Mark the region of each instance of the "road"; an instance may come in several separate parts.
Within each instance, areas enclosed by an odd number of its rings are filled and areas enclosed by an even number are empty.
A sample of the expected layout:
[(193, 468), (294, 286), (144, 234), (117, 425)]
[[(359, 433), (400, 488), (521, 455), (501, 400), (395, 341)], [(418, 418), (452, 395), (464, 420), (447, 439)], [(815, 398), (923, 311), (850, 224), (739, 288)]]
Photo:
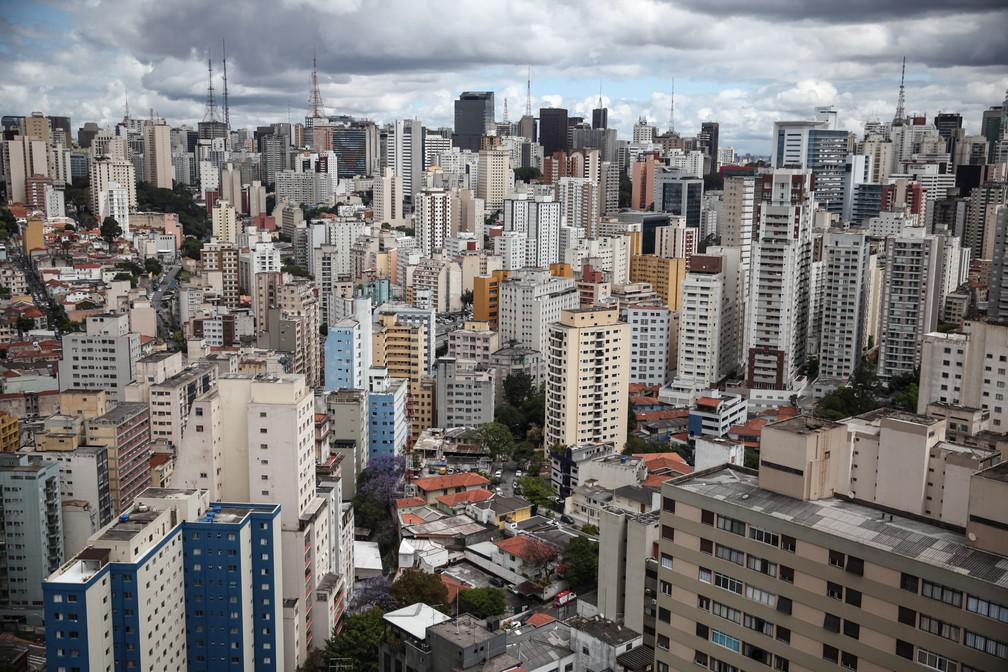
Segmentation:
[(151, 305), (155, 310), (158, 318), (159, 332), (164, 332), (162, 336), (166, 341), (171, 337), (172, 327), (175, 323), (175, 317), (171, 309), (171, 301), (165, 306), (164, 299), (164, 294), (175, 279), (181, 268), (180, 263), (175, 263), (163, 271), (162, 275), (158, 277), (157, 288), (151, 295)]
[[(37, 271), (24, 254), (20, 239), (15, 242), (13, 240), (7, 247), (9, 257), (14, 264), (18, 266), (24, 275), (30, 293), (36, 306), (45, 312), (51, 317), (55, 308), (55, 304), (51, 300), (45, 288)], [(62, 334), (57, 324), (50, 324), (50, 328), (55, 332), (56, 338), (60, 338)]]

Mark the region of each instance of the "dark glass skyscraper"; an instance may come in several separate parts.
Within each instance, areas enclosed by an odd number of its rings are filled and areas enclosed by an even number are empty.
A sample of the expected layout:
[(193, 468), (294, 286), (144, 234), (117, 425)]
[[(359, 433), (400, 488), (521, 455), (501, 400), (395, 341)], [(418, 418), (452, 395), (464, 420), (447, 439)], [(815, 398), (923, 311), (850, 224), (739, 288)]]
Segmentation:
[(702, 149), (710, 160), (707, 165), (708, 169), (707, 174), (716, 174), (717, 170), (719, 142), (719, 122), (702, 122), (699, 137)]
[(568, 136), (568, 110), (563, 108), (541, 108), (539, 118), (539, 141), (543, 148), (544, 156), (548, 156), (557, 151), (565, 151), (569, 149), (567, 142)]
[(607, 129), (607, 123), (608, 109), (603, 107), (593, 109), (592, 114), (592, 128), (596, 130), (601, 129)]
[(453, 145), (461, 149), (467, 149), (475, 152), (480, 150), (482, 138), (494, 124), (494, 94), (491, 90), (483, 92), (463, 92), (454, 103), (454, 124)]

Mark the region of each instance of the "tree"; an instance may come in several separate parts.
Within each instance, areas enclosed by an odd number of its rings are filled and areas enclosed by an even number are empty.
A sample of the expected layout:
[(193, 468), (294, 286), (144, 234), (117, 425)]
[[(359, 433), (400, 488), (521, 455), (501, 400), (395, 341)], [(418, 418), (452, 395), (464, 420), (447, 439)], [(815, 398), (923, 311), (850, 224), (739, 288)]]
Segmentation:
[(202, 241), (191, 236), (184, 239), (181, 246), (181, 254), (186, 257), (194, 259), (199, 259), (202, 246)]
[(10, 299), (12, 295), (12, 291), (10, 287), (6, 286), (0, 286), (0, 298), (5, 300)]
[(305, 268), (293, 263), (287, 263), (282, 266), (282, 271), (298, 277), (311, 278), (314, 276)]
[(15, 327), (21, 337), (26, 333), (35, 328), (35, 322), (30, 318), (23, 316), (19, 316), (16, 320)]
[(498, 422), (491, 422), (479, 426), (477, 430), (481, 444), (494, 461), (510, 459), (514, 442), (512, 434), (508, 427)]
[(528, 500), (539, 508), (548, 509), (552, 503), (554, 495), (549, 482), (545, 478), (538, 476), (524, 476), (518, 480), (521, 486), (524, 498)]
[(516, 408), (522, 406), (533, 392), (533, 383), (531, 378), (523, 371), (516, 371), (509, 374), (503, 381), (502, 386), (505, 398), (507, 402)]
[(498, 588), (487, 587), (461, 591), (458, 597), (459, 613), (469, 613), (481, 619), (486, 619), (492, 616), (504, 615), (506, 609), (506, 602), (504, 592)]
[(542, 177), (542, 174), (539, 168), (535, 167), (520, 167), (514, 169), (515, 179), (518, 180), (528, 181)]
[(153, 257), (152, 257), (145, 260), (144, 265), (146, 272), (155, 275), (159, 275), (163, 272), (163, 267), (159, 260)]
[(121, 236), (123, 232), (121, 227), (117, 221), (111, 216), (107, 216), (103, 221), (100, 228), (100, 235), (110, 246), (116, 238)]
[(564, 572), (563, 576), (572, 586), (579, 588), (597, 585), (598, 575), (598, 544), (585, 537), (578, 536), (568, 543), (563, 555)]
[(378, 607), (372, 607), (366, 611), (344, 617), (342, 631), (326, 643), (326, 653), (330, 661), (342, 659), (352, 661), (356, 672), (378, 672), (378, 660), (377, 651), (384, 638), (385, 629), (383, 619), (384, 611)]
[(815, 416), (829, 420), (836, 420), (864, 413), (878, 407), (878, 392), (879, 386), (874, 366), (867, 358), (863, 358), (859, 366), (855, 371), (847, 385), (838, 388), (820, 399), (815, 409)]
[(464, 306), (469, 306), (473, 304), (474, 299), (473, 290), (468, 290), (463, 291), (461, 297), (461, 301)]
[(588, 535), (598, 536), (599, 532), (598, 527), (592, 524), (586, 524), (582, 526), (581, 531)]
[(440, 576), (416, 570), (405, 571), (391, 586), (391, 595), (402, 608), (417, 603), (423, 603), (442, 611), (447, 610), (448, 591)]

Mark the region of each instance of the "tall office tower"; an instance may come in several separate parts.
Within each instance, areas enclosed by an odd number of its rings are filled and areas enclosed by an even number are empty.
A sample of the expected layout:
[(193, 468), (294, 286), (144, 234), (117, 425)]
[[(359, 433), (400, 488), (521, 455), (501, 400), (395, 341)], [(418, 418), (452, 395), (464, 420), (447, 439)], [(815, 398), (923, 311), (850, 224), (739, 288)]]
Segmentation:
[(0, 612), (6, 620), (37, 626), (43, 622), (43, 582), (46, 576), (61, 566), (64, 560), (64, 526), (59, 462), (28, 455), (0, 453), (0, 486), (5, 494), (0, 506), (8, 540), (0, 549), (0, 557), (5, 567), (0, 583)]
[(996, 214), (999, 207), (1008, 203), (1008, 181), (986, 182), (974, 188), (970, 193), (965, 229), (963, 233), (963, 244), (971, 249), (971, 254), (974, 259), (990, 259), (993, 255), (995, 235)]
[(331, 147), (337, 158), (338, 178), (349, 178), (357, 176), (369, 176), (378, 174), (378, 130), (373, 122), (366, 120), (355, 120), (349, 117), (336, 117), (336, 123), (329, 127)]
[(574, 278), (555, 277), (546, 269), (522, 269), (511, 273), (499, 286), (498, 317), (500, 338), (503, 343), (513, 342), (542, 354), (540, 361), (540, 369), (545, 370), (549, 325), (558, 321), (563, 310), (579, 307), (579, 296)]
[(701, 215), (703, 199), (703, 182), (702, 178), (684, 177), (679, 171), (672, 169), (659, 168), (655, 175), (654, 200), (655, 210), (685, 217), (687, 226), (693, 228), (699, 228), (701, 224)]
[(125, 399), (125, 388), (134, 378), (134, 367), (140, 356), (140, 335), (130, 331), (128, 314), (108, 314), (90, 316), (86, 319), (84, 332), (72, 332), (63, 335), (63, 355), (59, 363), (60, 390), (78, 389), (106, 390), (113, 399), (121, 401)]
[(425, 189), (417, 193), (416, 200), (416, 208), (414, 224), (415, 234), (421, 253), (426, 257), (430, 257), (435, 251), (443, 248), (445, 240), (452, 236), (452, 220), (451, 193), (443, 189)]
[(601, 178), (599, 199), (600, 201), (600, 217), (615, 217), (619, 210), (620, 173), (617, 165), (615, 161), (602, 161), (600, 167)]
[(150, 120), (145, 122), (143, 128), (144, 150), (144, 171), (145, 181), (152, 186), (159, 188), (172, 189), (174, 170), (172, 163), (170, 129), (163, 119), (158, 121)]
[(105, 446), (107, 450), (109, 474), (109, 490), (113, 511), (117, 513), (127, 509), (139, 494), (150, 486), (150, 412), (147, 402), (120, 402), (104, 414), (86, 421), (86, 438), (89, 444)]
[(602, 106), (600, 101), (599, 107), (592, 110), (592, 129), (598, 130), (608, 128), (608, 109)]
[(830, 130), (827, 121), (801, 121), (789, 122), (781, 121), (774, 124), (774, 143), (771, 165), (775, 168), (810, 170), (815, 177), (814, 184), (816, 202), (830, 212), (838, 215), (842, 213), (844, 198), (844, 181), (848, 149), (848, 132), (844, 130)]
[(924, 228), (908, 227), (899, 236), (889, 237), (885, 240), (883, 288), (880, 311), (880, 348), (878, 360), (878, 375), (884, 379), (913, 373), (920, 364), (922, 339), (924, 335), (936, 329), (941, 311), (941, 287), (944, 246), (941, 237), (927, 234)]
[(597, 238), (600, 218), (599, 205), (599, 183), (584, 177), (563, 177), (558, 180), (557, 199), (561, 205), (562, 217), (567, 226), (575, 227), (583, 230), (585, 237)]
[[(54, 669), (122, 669), (197, 670), (261, 668), (265, 670), (284, 670), (283, 606), (280, 591), (282, 577), (278, 505), (210, 504), (206, 493), (195, 490), (151, 489), (133, 508), (89, 540), (89, 545), (41, 584), (45, 595), (47, 659)], [(217, 554), (228, 558), (227, 564), (208, 561)], [(227, 605), (223, 610), (209, 608), (218, 601)]]
[(715, 175), (718, 171), (719, 133), (719, 122), (702, 122), (700, 132), (698, 135), (698, 142), (699, 148), (703, 151), (706, 158), (705, 162), (707, 167), (705, 174)]
[(214, 205), (212, 212), (212, 237), (222, 242), (236, 243), (238, 234), (237, 225), (237, 219), (234, 206), (228, 200), (217, 200)]
[(872, 175), (875, 182), (880, 183), (886, 183), (891, 172), (893, 172), (891, 168), (893, 161), (893, 143), (889, 138), (879, 135), (869, 135), (857, 145), (857, 153), (866, 156), (872, 165)]
[(453, 357), (442, 357), (437, 360), (436, 369), (436, 397), (434, 405), (436, 410), (435, 426), (443, 428), (464, 427), (476, 427), (492, 421), (494, 414), (495, 384), (494, 369), (470, 359), (457, 359)]
[(939, 134), (946, 142), (946, 148), (949, 154), (954, 155), (956, 150), (956, 144), (958, 132), (962, 129), (962, 116), (958, 113), (949, 113), (939, 112), (934, 116), (933, 123)]
[(1001, 123), (1004, 105), (996, 105), (989, 108), (982, 113), (980, 130), (980, 134), (986, 138), (988, 142), (988, 157), (997, 157), (998, 143), (1001, 138), (1003, 130)]
[(127, 189), (129, 194), (129, 209), (137, 209), (135, 168), (130, 161), (96, 157), (90, 164), (89, 171), (90, 206), (92, 212), (98, 212), (101, 206), (102, 195), (109, 187), (110, 183), (115, 183)]
[(200, 252), (200, 262), (202, 270), (211, 286), (219, 291), (225, 306), (235, 308), (240, 305), (240, 277), (239, 252), (234, 243), (227, 241), (220, 241), (212, 240), (204, 244)]
[(637, 384), (662, 386), (668, 381), (672, 343), (678, 340), (678, 329), (672, 334), (672, 329), (676, 322), (676, 318), (673, 312), (665, 306), (637, 303), (623, 307), (621, 313), (622, 320), (630, 326), (630, 384)]
[(36, 175), (49, 176), (47, 145), (45, 141), (25, 136), (19, 136), (2, 142), (3, 173), (8, 201), (27, 203), (27, 192), (26, 188), (28, 180)]
[(246, 190), (248, 208), (248, 213), (250, 217), (254, 218), (267, 213), (266, 206), (266, 190), (264, 185), (257, 179), (251, 181)]
[[(698, 665), (711, 670), (752, 669), (753, 659), (774, 670), (965, 670), (998, 669), (999, 642), (1004, 640), (1004, 621), (991, 617), (990, 604), (1005, 604), (1008, 591), (987, 572), (1005, 561), (1004, 506), (997, 510), (994, 497), (1005, 498), (1004, 464), (979, 472), (969, 480), (969, 522), (965, 529), (936, 524), (849, 498), (841, 462), (851, 446), (845, 425), (799, 416), (764, 428), (759, 472), (727, 465), (699, 472), (663, 485), (658, 577), (655, 667), (682, 671)], [(916, 544), (907, 544), (903, 534), (913, 528)]]
[(373, 206), (373, 221), (382, 224), (387, 223), (394, 227), (402, 224), (406, 220), (403, 212), (403, 181), (401, 176), (395, 173), (392, 168), (387, 168), (384, 175), (375, 178), (374, 183)]
[(558, 151), (565, 151), (569, 149), (567, 142), (568, 120), (568, 110), (563, 108), (540, 108), (539, 117), (538, 139), (543, 148), (544, 155), (549, 156)]
[(626, 443), (628, 403), (630, 326), (620, 321), (617, 309), (581, 308), (563, 310), (558, 322), (550, 325), (546, 359), (546, 413), (543, 444), (551, 448), (558, 445), (573, 447), (588, 443), (613, 445), (612, 453), (620, 452)]
[(992, 274), (988, 303), (988, 315), (992, 320), (1003, 321), (1008, 321), (1008, 205), (1004, 205), (997, 208), (995, 231), (995, 239)]
[(862, 233), (845, 233), (831, 230), (824, 236), (823, 247), (824, 269), (822, 283), (822, 325), (818, 355), (820, 376), (847, 379), (859, 367), (863, 346), (863, 337), (867, 312), (869, 256), (870, 252), (866, 235)]
[(452, 148), (452, 142), (449, 134), (445, 135), (428, 131), (424, 135), (423, 149), (424, 153), (423, 167), (425, 171), (430, 167), (439, 165), (438, 161), (442, 152), (450, 151)]
[(816, 201), (811, 191), (812, 176), (810, 171), (792, 170), (778, 170), (763, 177), (758, 187), (761, 195), (757, 200), (759, 214), (757, 235), (753, 241), (749, 311), (746, 322), (745, 355), (748, 388), (762, 395), (786, 397), (798, 389), (800, 371), (805, 364), (809, 304), (812, 227)]
[(507, 149), (483, 149), (479, 151), (478, 160), (476, 196), (484, 201), (485, 207), (492, 212), (502, 208), (504, 200), (512, 193), (514, 185), (514, 174), (512, 169), (510, 153)]
[(669, 224), (656, 227), (654, 231), (654, 254), (659, 257), (666, 258), (678, 258), (685, 259), (688, 265), (690, 257), (697, 253), (700, 229), (686, 227), (684, 216), (669, 216)]
[(655, 126), (647, 122), (646, 118), (642, 115), (634, 125), (632, 132), (632, 142), (635, 144), (650, 144), (654, 142), (656, 131)]
[(493, 128), (495, 111), (494, 94), (491, 90), (482, 92), (463, 92), (454, 103), (454, 132), (452, 136), (452, 144), (456, 147), (476, 152), (481, 149), (482, 138)]
[(521, 263), (510, 268), (523, 267), (546, 268), (551, 264), (560, 261), (559, 236), (561, 221), (561, 203), (550, 199), (523, 194), (510, 197), (504, 201), (503, 223), (505, 232), (517, 233), (516, 253)]
[(658, 165), (653, 154), (649, 154), (640, 157), (637, 161), (632, 163), (631, 170), (632, 191), (631, 195), (630, 208), (636, 210), (649, 210), (655, 202), (655, 195), (656, 173), (658, 169)]
[(390, 163), (396, 175), (402, 179), (402, 195), (404, 202), (411, 204), (414, 196), (423, 186), (423, 127), (418, 120), (403, 119), (396, 121), (391, 139), (392, 149)]

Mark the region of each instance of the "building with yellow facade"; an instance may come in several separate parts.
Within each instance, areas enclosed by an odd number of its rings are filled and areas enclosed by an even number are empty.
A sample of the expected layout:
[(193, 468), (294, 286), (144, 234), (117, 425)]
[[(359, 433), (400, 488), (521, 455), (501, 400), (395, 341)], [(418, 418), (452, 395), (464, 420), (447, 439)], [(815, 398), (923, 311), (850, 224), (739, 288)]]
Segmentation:
[(682, 286), (685, 279), (687, 267), (686, 258), (664, 258), (653, 255), (631, 255), (630, 260), (630, 281), (634, 283), (643, 282), (649, 283), (654, 291), (670, 310), (676, 311), (680, 309)]

